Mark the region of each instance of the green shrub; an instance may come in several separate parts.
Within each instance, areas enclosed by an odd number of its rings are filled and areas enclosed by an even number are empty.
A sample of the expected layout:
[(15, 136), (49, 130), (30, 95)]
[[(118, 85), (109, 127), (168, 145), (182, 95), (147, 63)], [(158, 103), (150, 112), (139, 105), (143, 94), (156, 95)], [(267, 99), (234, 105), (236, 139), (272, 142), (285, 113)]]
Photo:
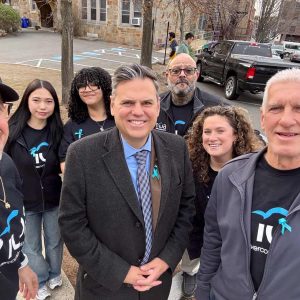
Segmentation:
[(20, 16), (18, 12), (11, 7), (11, 6), (0, 3), (0, 30), (4, 30), (6, 32), (14, 32), (18, 30), (20, 26)]

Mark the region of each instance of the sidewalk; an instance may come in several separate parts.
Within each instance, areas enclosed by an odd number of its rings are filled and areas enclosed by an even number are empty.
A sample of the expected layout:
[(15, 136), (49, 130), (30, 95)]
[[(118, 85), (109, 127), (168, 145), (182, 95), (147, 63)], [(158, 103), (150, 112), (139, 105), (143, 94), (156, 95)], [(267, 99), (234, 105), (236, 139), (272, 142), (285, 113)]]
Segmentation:
[[(62, 276), (63, 284), (62, 286), (51, 291), (52, 296), (46, 299), (53, 300), (73, 300), (74, 298), (74, 289), (70, 282), (63, 271), (62, 272)], [(25, 299), (22, 296), (18, 294), (17, 299), (18, 300), (20, 300)]]

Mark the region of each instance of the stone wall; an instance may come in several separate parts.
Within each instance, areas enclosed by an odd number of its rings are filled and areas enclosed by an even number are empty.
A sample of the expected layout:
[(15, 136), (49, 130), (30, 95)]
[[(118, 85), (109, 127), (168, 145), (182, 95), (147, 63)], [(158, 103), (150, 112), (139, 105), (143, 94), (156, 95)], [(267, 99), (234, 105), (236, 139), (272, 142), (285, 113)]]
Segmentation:
[(12, 2), (11, 3), (13, 8), (19, 12), (20, 16), (21, 17), (25, 17), (29, 19), (30, 19), (31, 23), (38, 25), (40, 25), (40, 13), (37, 7), (36, 8), (35, 10), (32, 10), (32, 8), (28, 0), (12, 0)]

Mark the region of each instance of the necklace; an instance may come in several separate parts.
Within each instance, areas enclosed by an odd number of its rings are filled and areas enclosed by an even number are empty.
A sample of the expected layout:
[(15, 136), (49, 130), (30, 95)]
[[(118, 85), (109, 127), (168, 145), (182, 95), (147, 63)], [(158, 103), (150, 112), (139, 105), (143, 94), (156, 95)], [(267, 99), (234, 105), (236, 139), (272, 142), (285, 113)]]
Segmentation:
[(99, 127), (100, 132), (103, 132), (105, 129), (104, 128), (106, 120), (105, 118), (105, 120), (97, 122), (96, 122)]
[(9, 209), (10, 207), (10, 205), (7, 201), (6, 197), (6, 193), (4, 187), (3, 181), (1, 176), (0, 175), (1, 186), (2, 184), (3, 195), (4, 199), (1, 199), (0, 197), (0, 201), (4, 203), (5, 207), (5, 208)]

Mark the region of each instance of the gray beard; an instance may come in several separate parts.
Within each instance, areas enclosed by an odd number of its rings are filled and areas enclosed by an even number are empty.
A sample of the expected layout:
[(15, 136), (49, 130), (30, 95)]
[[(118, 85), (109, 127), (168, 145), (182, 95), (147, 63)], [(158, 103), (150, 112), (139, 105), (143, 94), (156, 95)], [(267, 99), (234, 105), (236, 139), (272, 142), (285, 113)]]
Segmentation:
[(184, 105), (188, 103), (192, 100), (195, 88), (195, 84), (193, 85), (188, 86), (185, 90), (179, 89), (177, 88), (175, 84), (172, 84), (168, 82), (168, 86), (171, 92), (172, 96), (172, 101), (175, 105), (180, 106)]

